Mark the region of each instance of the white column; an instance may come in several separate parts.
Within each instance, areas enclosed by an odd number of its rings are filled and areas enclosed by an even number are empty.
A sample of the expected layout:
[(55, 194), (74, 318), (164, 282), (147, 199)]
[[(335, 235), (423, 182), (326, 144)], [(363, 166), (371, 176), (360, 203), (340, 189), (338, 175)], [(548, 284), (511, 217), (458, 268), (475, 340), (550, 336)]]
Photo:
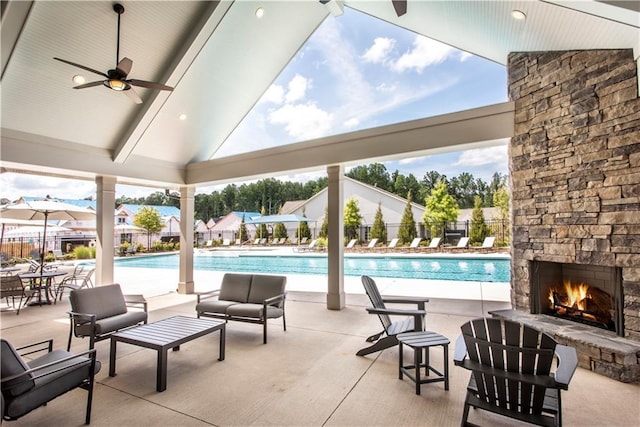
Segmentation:
[(178, 292), (184, 294), (194, 294), (193, 267), (193, 253), (194, 249), (193, 245), (194, 235), (194, 199), (195, 187), (191, 186), (180, 187), (180, 256), (179, 277)]
[(328, 181), (328, 280), (327, 309), (340, 310), (345, 307), (344, 278), (344, 272), (343, 261), (344, 255), (343, 198), (343, 165), (331, 166), (327, 167)]
[(97, 185), (96, 204), (97, 209), (96, 216), (96, 233), (97, 237), (96, 258), (96, 269), (95, 274), (96, 286), (111, 284), (114, 282), (114, 238), (115, 188), (117, 181), (116, 177), (98, 176), (95, 180)]

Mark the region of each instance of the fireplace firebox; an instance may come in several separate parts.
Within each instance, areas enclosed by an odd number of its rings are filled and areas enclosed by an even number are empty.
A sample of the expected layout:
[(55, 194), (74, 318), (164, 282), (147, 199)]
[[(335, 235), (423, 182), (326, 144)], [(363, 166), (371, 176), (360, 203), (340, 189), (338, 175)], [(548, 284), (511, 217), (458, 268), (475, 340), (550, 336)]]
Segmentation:
[(540, 261), (531, 261), (531, 282), (530, 305), (532, 314), (545, 314), (554, 316), (612, 331), (620, 336), (624, 336), (623, 319), (622, 279), (620, 268), (612, 267)]

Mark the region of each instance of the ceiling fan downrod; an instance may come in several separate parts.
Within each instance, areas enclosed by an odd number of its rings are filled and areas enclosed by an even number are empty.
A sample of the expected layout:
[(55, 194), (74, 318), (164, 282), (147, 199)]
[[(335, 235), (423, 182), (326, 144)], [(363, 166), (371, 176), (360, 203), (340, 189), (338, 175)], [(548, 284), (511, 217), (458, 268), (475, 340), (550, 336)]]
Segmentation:
[(118, 14), (117, 27), (117, 39), (116, 60), (116, 67), (119, 62), (119, 58), (120, 36), (120, 22), (121, 16), (124, 12), (125, 11), (124, 6), (116, 2), (113, 6), (113, 10)]

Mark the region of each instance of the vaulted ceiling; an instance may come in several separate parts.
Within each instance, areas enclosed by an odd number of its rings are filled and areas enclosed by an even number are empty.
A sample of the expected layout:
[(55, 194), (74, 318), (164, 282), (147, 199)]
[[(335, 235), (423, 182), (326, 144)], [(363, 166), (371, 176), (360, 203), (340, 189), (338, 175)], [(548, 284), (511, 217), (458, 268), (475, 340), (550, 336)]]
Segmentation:
[[(213, 155), (324, 19), (341, 19), (330, 14), (330, 7), (317, 0), (279, 1), (122, 1), (120, 56), (134, 60), (129, 78), (156, 81), (176, 88), (171, 92), (135, 88), (144, 103), (135, 104), (122, 94), (101, 86), (73, 91), (72, 76), (80, 71), (93, 81), (101, 78), (52, 59), (57, 57), (105, 71), (116, 66), (116, 15), (111, 1), (2, 1), (1, 147), (2, 170), (93, 179), (97, 175), (118, 176), (119, 182), (155, 186), (192, 185), (299, 170), (318, 169), (330, 164), (354, 162), (486, 144), (513, 134), (512, 105), (507, 104), (325, 138), (216, 160)], [(407, 13), (398, 18), (390, 1), (345, 1), (343, 5), (504, 65), (509, 51), (632, 48), (637, 59), (640, 51), (640, 16), (638, 2), (590, 1), (407, 1)], [(516, 21), (510, 14), (514, 9), (526, 13), (526, 21)], [(385, 142), (390, 134), (401, 136), (393, 146)], [(255, 15), (258, 7), (265, 11), (261, 19)], [(178, 119), (184, 113), (189, 120)]]

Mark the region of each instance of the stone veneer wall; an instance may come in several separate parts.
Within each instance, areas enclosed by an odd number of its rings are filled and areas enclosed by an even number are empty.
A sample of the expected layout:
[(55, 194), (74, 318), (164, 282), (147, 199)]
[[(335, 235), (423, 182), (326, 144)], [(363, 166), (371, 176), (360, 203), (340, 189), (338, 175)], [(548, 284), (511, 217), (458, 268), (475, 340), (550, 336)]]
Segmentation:
[(529, 264), (531, 260), (613, 266), (622, 268), (625, 337), (640, 342), (640, 109), (636, 64), (631, 50), (594, 50), (510, 54), (508, 60), (509, 96), (515, 103), (515, 134), (510, 143), (513, 236), (512, 249), (512, 303), (515, 309), (529, 311)]

